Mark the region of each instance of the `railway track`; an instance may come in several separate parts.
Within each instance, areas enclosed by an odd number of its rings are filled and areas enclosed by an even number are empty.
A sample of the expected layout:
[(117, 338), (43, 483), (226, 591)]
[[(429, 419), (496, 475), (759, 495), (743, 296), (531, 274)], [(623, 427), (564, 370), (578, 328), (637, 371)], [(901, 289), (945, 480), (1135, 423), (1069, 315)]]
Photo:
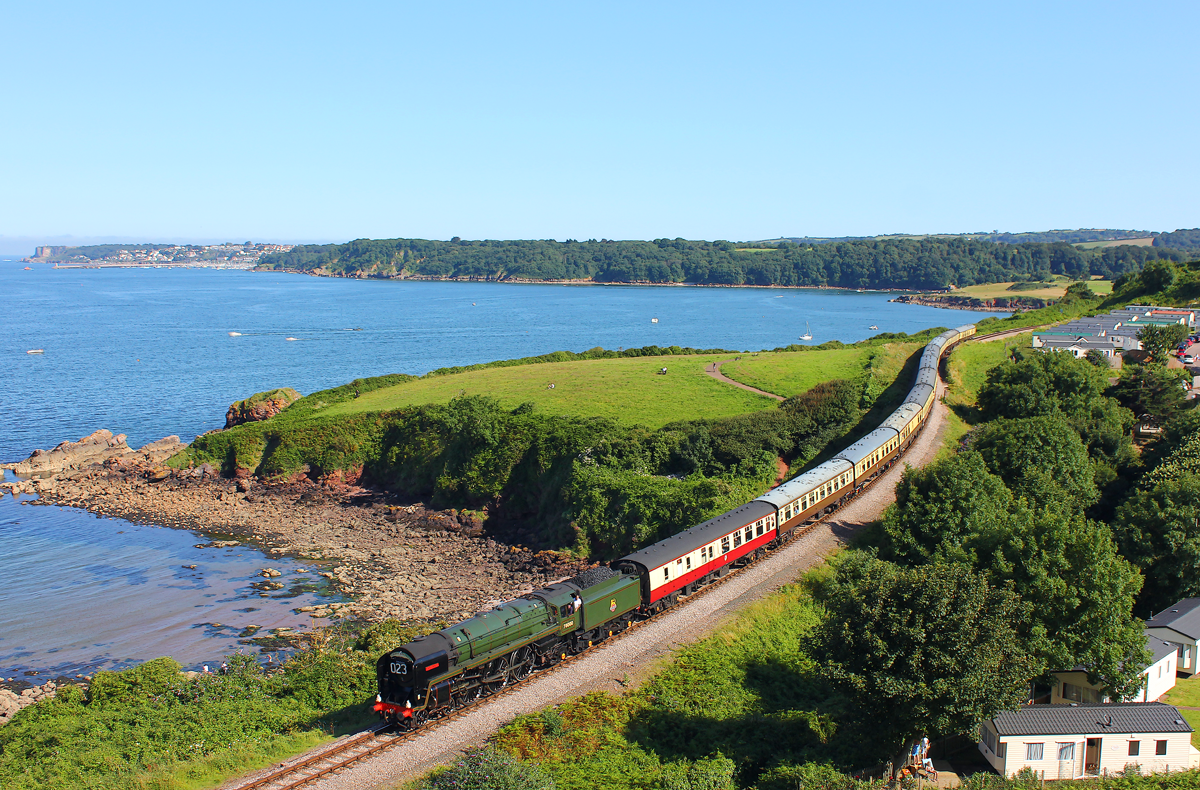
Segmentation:
[[(392, 749), (418, 736), (423, 736), (462, 718), (486, 703), (492, 702), (527, 686), (529, 680), (549, 676), (590, 656), (594, 650), (618, 641), (647, 625), (735, 579), (767, 557), (820, 526), (874, 485), (884, 474), (882, 469), (880, 474), (861, 489), (844, 498), (837, 507), (790, 532), (788, 538), (760, 554), (750, 555), (752, 559), (700, 588), (673, 606), (631, 624), (625, 629), (579, 653), (535, 671), (524, 680), (515, 682), (498, 691), (473, 700), (410, 731), (400, 731), (390, 725), (380, 725), (356, 734), (317, 754), (302, 758), (291, 764), (284, 763), (272, 771), (243, 783), (230, 783), (223, 786), (223, 790), (293, 790), (350, 767), (362, 760)], [(907, 453), (901, 453), (888, 465), (889, 470)], [(906, 449), (911, 448), (916, 442), (915, 436)]]

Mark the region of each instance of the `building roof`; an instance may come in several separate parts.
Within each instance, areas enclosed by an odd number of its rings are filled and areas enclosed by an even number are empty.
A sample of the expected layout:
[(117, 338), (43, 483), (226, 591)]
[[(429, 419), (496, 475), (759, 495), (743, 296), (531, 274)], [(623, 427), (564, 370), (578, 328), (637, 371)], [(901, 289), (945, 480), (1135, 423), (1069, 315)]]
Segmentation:
[(1145, 628), (1170, 628), (1185, 636), (1195, 639), (1200, 638), (1200, 598), (1187, 598), (1179, 601), (1170, 607), (1156, 614), (1145, 622)]
[(1193, 731), (1174, 706), (1154, 702), (1144, 703), (1121, 703), (1028, 705), (1013, 711), (1000, 712), (991, 721), (1000, 736), (1040, 736), (1081, 735), (1107, 733), (1164, 733)]
[(1157, 637), (1147, 635), (1147, 649), (1152, 655), (1148, 666), (1152, 666), (1169, 655), (1175, 654), (1177, 650), (1176, 646)]

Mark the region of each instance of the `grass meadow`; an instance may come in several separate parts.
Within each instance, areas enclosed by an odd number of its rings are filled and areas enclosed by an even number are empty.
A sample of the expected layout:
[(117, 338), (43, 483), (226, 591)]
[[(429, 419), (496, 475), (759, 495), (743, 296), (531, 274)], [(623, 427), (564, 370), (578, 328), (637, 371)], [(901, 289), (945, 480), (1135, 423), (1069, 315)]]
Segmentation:
[(886, 375), (881, 371), (890, 370), (892, 378), (898, 375), (908, 357), (923, 346), (919, 343), (892, 343), (879, 346), (855, 346), (838, 349), (826, 349), (797, 352), (764, 352), (756, 354), (742, 355), (740, 360), (726, 363), (721, 369), (726, 376), (744, 384), (788, 398), (804, 391), (821, 382), (836, 378), (855, 378), (862, 375), (868, 363), (874, 360), (881, 366), (879, 375)]
[[(1005, 282), (968, 286), (954, 290), (954, 295), (963, 295), (981, 299), (990, 299), (1004, 297), (1028, 297), (1048, 299), (1057, 299), (1063, 296), (1067, 287), (1073, 281), (1061, 275), (1055, 275), (1052, 284), (1048, 283), (1044, 288), (1025, 290), (1009, 290), (1014, 282)], [(1095, 294), (1106, 296), (1112, 293), (1112, 284), (1110, 280), (1094, 279), (1086, 283)]]
[[(366, 393), (356, 399), (332, 405), (321, 412), (327, 415), (388, 411), (414, 405), (444, 403), (459, 395), (487, 395), (497, 399), (509, 409), (527, 401), (535, 403), (539, 411), (547, 414), (604, 417), (626, 424), (641, 424), (656, 428), (683, 419), (718, 418), (772, 408), (777, 401), (715, 380), (703, 372), (708, 365), (731, 357), (699, 355), (586, 360), (482, 369), (453, 374), (426, 377)], [(667, 375), (657, 373), (665, 366)]]
[(638, 424), (656, 428), (680, 420), (711, 419), (774, 408), (777, 401), (716, 380), (704, 372), (711, 364), (723, 362), (722, 373), (734, 380), (786, 398), (803, 392), (819, 383), (838, 378), (857, 379), (869, 373), (881, 389), (888, 387), (903, 368), (907, 359), (921, 348), (921, 343), (891, 343), (789, 352), (599, 359), (479, 369), (446, 375), (429, 376), (365, 393), (355, 399), (333, 404), (318, 411), (325, 416), (388, 411), (414, 405), (445, 403), (458, 395), (486, 395), (498, 399), (506, 409), (532, 401), (542, 413), (607, 418), (626, 424)]

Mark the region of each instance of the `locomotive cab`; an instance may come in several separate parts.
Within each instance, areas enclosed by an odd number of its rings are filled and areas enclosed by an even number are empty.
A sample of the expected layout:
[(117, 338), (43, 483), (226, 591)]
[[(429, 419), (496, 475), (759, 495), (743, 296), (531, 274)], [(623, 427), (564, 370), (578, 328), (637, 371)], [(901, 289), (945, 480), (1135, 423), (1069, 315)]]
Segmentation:
[(396, 718), (407, 715), (406, 711), (427, 707), (429, 690), (432, 681), (452, 668), (457, 658), (457, 652), (440, 632), (417, 639), (401, 648), (384, 655), (377, 661), (377, 677), (379, 692), (375, 710), (385, 717)]

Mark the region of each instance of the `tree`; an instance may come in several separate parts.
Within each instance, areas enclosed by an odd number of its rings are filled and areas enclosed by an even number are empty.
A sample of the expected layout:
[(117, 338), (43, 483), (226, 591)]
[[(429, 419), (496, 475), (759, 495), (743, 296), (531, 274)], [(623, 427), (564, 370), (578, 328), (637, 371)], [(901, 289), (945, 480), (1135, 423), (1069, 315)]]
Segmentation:
[(1142, 348), (1148, 355), (1152, 364), (1162, 365), (1166, 363), (1168, 354), (1188, 337), (1188, 328), (1182, 324), (1159, 325), (1147, 324), (1141, 328), (1138, 335)]
[(1143, 289), (1149, 292), (1160, 292), (1170, 287), (1176, 282), (1178, 275), (1177, 267), (1171, 262), (1167, 260), (1154, 260), (1146, 264), (1140, 275), (1140, 281)]
[[(1039, 506), (1024, 498), (1017, 502), (1005, 532), (980, 536), (978, 553), (988, 558), (985, 570), (995, 586), (1011, 586), (1027, 607), (1021, 631), (1027, 649), (1047, 672), (1085, 666), (1090, 682), (1106, 689), (1113, 698), (1132, 696), (1141, 686), (1140, 672), (1146, 664), (1144, 635), (1141, 623), (1132, 617), (1132, 610), (1143, 581), (1138, 569), (1120, 555), (1107, 525), (1084, 518), (1062, 498), (1047, 497), (1049, 504)], [(1046, 473), (1036, 472), (1026, 478), (1026, 487), (1053, 490), (1057, 485)]]
[(1101, 350), (1093, 348), (1088, 351), (1084, 357), (1087, 362), (1100, 369), (1105, 370), (1110, 369), (1109, 359)]
[(1136, 568), (1120, 557), (1107, 526), (1083, 518), (1076, 503), (1047, 472), (1034, 467), (1020, 477), (1020, 496), (1014, 497), (985, 465), (980, 453), (970, 450), (921, 470), (910, 470), (897, 489), (897, 504), (884, 515), (882, 556), (910, 566), (956, 563), (985, 574), (993, 586), (1014, 591), (1025, 609), (1018, 632), (1027, 652), (1035, 658), (1039, 672), (1086, 666), (1094, 683), (1113, 690), (1113, 696), (1126, 696), (1138, 686), (1145, 638), (1130, 613), (1142, 582)]
[(1062, 415), (1052, 415), (1022, 419), (1000, 420), (983, 427), (971, 447), (979, 452), (989, 471), (1004, 481), (1012, 491), (1036, 497), (1035, 490), (1026, 487), (1027, 477), (1035, 470), (1043, 472), (1059, 486), (1050, 496), (1068, 495), (1080, 507), (1086, 507), (1097, 501), (1098, 495), (1094, 480), (1095, 473), (1087, 451), (1079, 436)]
[(976, 551), (978, 536), (1004, 529), (1014, 499), (1000, 478), (990, 472), (979, 452), (967, 451), (922, 468), (908, 467), (896, 489), (896, 503), (885, 512), (882, 525), (886, 538), (882, 551), (883, 556), (906, 565), (924, 564), (936, 560), (947, 562), (961, 562), (977, 568), (982, 562)]
[(1145, 585), (1138, 606), (1147, 615), (1160, 610), (1181, 599), (1200, 596), (1200, 475), (1184, 473), (1158, 483), (1151, 490), (1138, 492), (1120, 506), (1112, 523), (1113, 532), (1123, 555), (1145, 572)]
[(1130, 409), (1139, 417), (1151, 417), (1157, 425), (1163, 425), (1180, 412), (1186, 403), (1183, 383), (1188, 379), (1186, 371), (1169, 369), (1163, 366), (1136, 365), (1126, 369), (1125, 373), (1111, 391), (1114, 398), (1123, 406)]
[(964, 734), (972, 732), (979, 721), (1024, 703), (1029, 680), (1038, 671), (1016, 635), (1023, 609), (1013, 591), (991, 588), (985, 577), (960, 564), (937, 564), (906, 568), (858, 552), (851, 552), (828, 585), (824, 602), (828, 614), (810, 638), (810, 649), (831, 683), (855, 698), (855, 710), (876, 736), (883, 754), (901, 755), (893, 764), (898, 769), (911, 744), (926, 734)]
[(977, 398), (985, 420), (1032, 417), (1059, 412), (1076, 419), (1086, 419), (1095, 401), (1102, 399), (1107, 385), (1105, 374), (1093, 366), (1068, 354), (1028, 351), (1018, 353), (1016, 357), (991, 369)]
[(1097, 298), (1097, 294), (1093, 292), (1086, 282), (1085, 281), (1075, 282), (1068, 286), (1061, 300), (1061, 304), (1069, 304), (1081, 300), (1092, 300)]

